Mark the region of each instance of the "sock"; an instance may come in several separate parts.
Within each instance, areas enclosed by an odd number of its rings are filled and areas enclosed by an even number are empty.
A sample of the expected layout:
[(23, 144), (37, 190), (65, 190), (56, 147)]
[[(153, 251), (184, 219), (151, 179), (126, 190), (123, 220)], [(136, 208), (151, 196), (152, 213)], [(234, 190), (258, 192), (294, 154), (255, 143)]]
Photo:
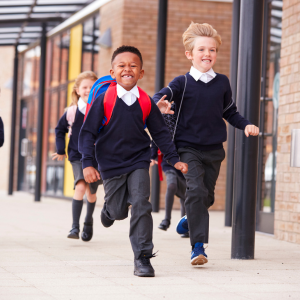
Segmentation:
[(73, 222), (72, 227), (78, 227), (79, 229), (79, 221), (82, 209), (83, 203), (83, 201), (81, 200), (77, 200), (73, 199), (72, 202), (72, 208)]
[(199, 243), (199, 242), (195, 244), (194, 247), (203, 247), (203, 243)]
[(85, 221), (87, 223), (92, 223), (93, 221), (92, 215), (93, 215), (94, 210), (96, 202), (92, 203), (91, 204), (88, 200), (87, 203), (87, 211)]

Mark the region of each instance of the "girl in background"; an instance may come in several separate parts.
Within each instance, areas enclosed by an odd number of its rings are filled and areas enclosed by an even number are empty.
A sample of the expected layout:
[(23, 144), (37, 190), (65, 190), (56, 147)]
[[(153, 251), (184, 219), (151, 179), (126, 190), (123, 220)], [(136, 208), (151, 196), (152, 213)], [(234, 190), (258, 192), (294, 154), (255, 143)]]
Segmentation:
[[(96, 193), (98, 186), (101, 182), (100, 180), (89, 184), (85, 182), (83, 174), (81, 159), (81, 155), (78, 150), (78, 138), (81, 127), (83, 124), (89, 93), (97, 78), (96, 74), (90, 71), (86, 71), (78, 75), (75, 81), (72, 93), (72, 102), (64, 114), (60, 119), (55, 130), (56, 138), (56, 144), (57, 152), (52, 155), (52, 160), (56, 159), (60, 161), (67, 157), (65, 150), (65, 137), (66, 133), (69, 133), (68, 158), (72, 166), (74, 178), (74, 190), (75, 190), (72, 202), (72, 212), (73, 220), (72, 227), (68, 235), (68, 238), (79, 239), (80, 226), (79, 221), (83, 204), (83, 197), (86, 193), (87, 201), (87, 212), (81, 237), (83, 241), (90, 241), (93, 235), (93, 216), (96, 200)], [(98, 168), (96, 160), (92, 163), (97, 170)]]

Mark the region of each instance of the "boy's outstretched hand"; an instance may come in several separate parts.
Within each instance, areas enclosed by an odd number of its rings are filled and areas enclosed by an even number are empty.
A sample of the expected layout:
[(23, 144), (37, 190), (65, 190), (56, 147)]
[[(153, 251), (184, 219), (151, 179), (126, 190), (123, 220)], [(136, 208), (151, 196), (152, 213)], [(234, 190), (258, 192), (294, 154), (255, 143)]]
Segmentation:
[(174, 111), (171, 110), (171, 103), (167, 100), (164, 99), (168, 96), (166, 95), (164, 95), (157, 103), (158, 108), (159, 108), (161, 113), (166, 114), (174, 114)]
[(253, 125), (248, 125), (246, 126), (244, 131), (246, 136), (249, 137), (249, 135), (256, 136), (259, 134), (259, 128), (257, 126)]
[(179, 169), (182, 173), (186, 174), (188, 171), (188, 164), (182, 162), (177, 162), (174, 166), (178, 171)]
[(92, 183), (97, 181), (101, 179), (100, 175), (96, 169), (92, 167), (87, 167), (83, 169), (83, 174), (86, 182), (88, 183)]
[(56, 160), (61, 161), (65, 158), (67, 158), (67, 155), (65, 154), (61, 155), (56, 153), (53, 153), (52, 156), (52, 160), (58, 159)]

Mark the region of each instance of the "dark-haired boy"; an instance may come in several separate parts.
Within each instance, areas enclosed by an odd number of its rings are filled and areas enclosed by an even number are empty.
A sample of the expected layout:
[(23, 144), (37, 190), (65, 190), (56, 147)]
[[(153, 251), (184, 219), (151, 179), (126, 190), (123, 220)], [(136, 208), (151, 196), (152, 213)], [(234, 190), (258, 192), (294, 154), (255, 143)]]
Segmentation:
[[(96, 155), (105, 191), (105, 202), (101, 214), (101, 220), (104, 227), (109, 227), (117, 220), (125, 219), (128, 215), (128, 207), (132, 204), (129, 235), (134, 255), (134, 274), (143, 277), (154, 277), (154, 270), (150, 262), (153, 248), (152, 237), (153, 223), (151, 214), (152, 208), (149, 202), (150, 188), (149, 169), (151, 152), (150, 147), (150, 139), (144, 128), (143, 112), (138, 100), (144, 92), (136, 86), (138, 80), (143, 78), (144, 72), (142, 68), (142, 56), (137, 48), (129, 46), (121, 46), (114, 52), (111, 60), (112, 68), (109, 73), (117, 80), (116, 91), (117, 97), (109, 123), (98, 132), (104, 117), (104, 106), (105, 92), (96, 98), (87, 116), (79, 137), (79, 150), (82, 154), (83, 171), (86, 182), (93, 182), (97, 180), (98, 173), (92, 166), (92, 159)], [(148, 95), (150, 103), (150, 112), (147, 117), (146, 124), (151, 135), (169, 162), (177, 169), (187, 173), (187, 165), (180, 162), (174, 145), (171, 140), (169, 132), (158, 108), (152, 99)]]

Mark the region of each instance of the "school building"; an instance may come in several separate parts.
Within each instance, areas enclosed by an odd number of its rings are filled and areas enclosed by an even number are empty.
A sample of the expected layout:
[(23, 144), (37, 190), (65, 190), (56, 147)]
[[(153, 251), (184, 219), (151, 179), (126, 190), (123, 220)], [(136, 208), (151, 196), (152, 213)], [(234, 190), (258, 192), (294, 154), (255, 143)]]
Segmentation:
[[(78, 0), (48, 1), (44, 0), (34, 1), (29, 0), (21, 7), (18, 1), (11, 0), (5, 4), (0, 3), (0, 64), (2, 68), (0, 75), (1, 94), (0, 103), (0, 113), (5, 125), (5, 145), (0, 149), (1, 157), (0, 190), (35, 192), (36, 180), (40, 180), (41, 194), (60, 198), (73, 196), (73, 174), (69, 161), (59, 162), (51, 160), (51, 154), (55, 152), (55, 128), (58, 120), (71, 100), (70, 95), (74, 80), (81, 71), (92, 70), (100, 77), (109, 73), (111, 53), (120, 45), (133, 45), (140, 49), (143, 56), (145, 75), (139, 84), (151, 97), (155, 92), (156, 58), (158, 28), (159, 0)], [(263, 33), (261, 72), (261, 89), (259, 125), (260, 129), (258, 159), (252, 164), (257, 164), (256, 230), (273, 234), (278, 238), (300, 244), (300, 170), (290, 166), (291, 129), (300, 128), (300, 26), (298, 21), (300, 17), (300, 0), (262, 0), (264, 4)], [(211, 24), (223, 38), (214, 71), (230, 77), (232, 38), (233, 7), (236, 0), (168, 0), (165, 63), (165, 86), (176, 76), (188, 72), (191, 65), (185, 56), (181, 36), (191, 22)], [(227, 162), (226, 158), (222, 165), (216, 188), (216, 199), (212, 209), (225, 210)], [(12, 15), (21, 14), (18, 9), (31, 8), (24, 18), (24, 25), (21, 29)], [(165, 181), (161, 184), (160, 195), (160, 207), (164, 208), (164, 197), (166, 186)], [(44, 90), (40, 88), (41, 76), (40, 66), (44, 66)], [(45, 35), (44, 45), (40, 36), (44, 29)], [(175, 201), (175, 208), (179, 208), (179, 201)], [(227, 152), (227, 143), (223, 145)], [(37, 167), (40, 160), (41, 168)]]

